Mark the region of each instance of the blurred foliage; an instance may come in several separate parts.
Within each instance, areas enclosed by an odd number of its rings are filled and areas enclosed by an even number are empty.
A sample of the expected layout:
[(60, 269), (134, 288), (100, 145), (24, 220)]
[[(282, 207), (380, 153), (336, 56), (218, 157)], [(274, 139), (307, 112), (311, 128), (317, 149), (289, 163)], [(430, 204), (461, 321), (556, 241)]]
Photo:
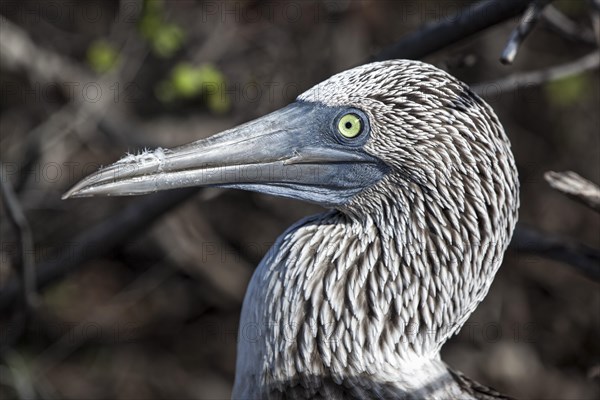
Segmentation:
[(586, 96), (588, 89), (592, 83), (586, 74), (580, 74), (563, 79), (549, 82), (545, 86), (546, 95), (548, 99), (553, 105), (565, 107), (571, 105)]
[(228, 111), (230, 107), (230, 103), (225, 91), (226, 80), (224, 75), (212, 64), (205, 64), (196, 67), (188, 63), (179, 63), (171, 72), (169, 79), (161, 82), (156, 86), (155, 91), (159, 100), (166, 103), (171, 102), (177, 99), (188, 99), (200, 96), (204, 99), (209, 110), (215, 113), (223, 113)]
[(93, 70), (99, 73), (105, 73), (112, 69), (118, 60), (119, 56), (118, 51), (109, 43), (105, 40), (98, 40), (93, 42), (92, 42), (87, 51), (86, 58), (87, 56), (87, 62)]
[[(228, 111), (230, 107), (229, 98), (224, 94), (225, 84), (225, 77), (216, 67), (210, 64), (195, 66), (188, 63), (180, 63), (173, 68), (168, 78), (158, 83), (155, 88), (155, 94), (162, 103), (169, 103), (179, 99), (192, 99), (202, 95), (207, 106), (211, 112), (220, 114)], [(181, 27), (176, 24), (166, 22), (164, 16), (164, 0), (145, 0), (139, 26), (140, 33), (149, 42), (154, 53), (160, 58), (171, 58), (184, 44), (185, 36)]]
[[(88, 250), (79, 246), (80, 235), (121, 211), (130, 198), (60, 202), (60, 196), (75, 180), (122, 156), (125, 150), (192, 142), (287, 104), (294, 93), (362, 61), (428, 21), (446, 17), (452, 9), (466, 3), (435, 0), (428, 2), (373, 1), (369, 2), (245, 1), (240, 2), (143, 0), (137, 1), (0, 1), (1, 16), (19, 25), (39, 46), (100, 73), (111, 71), (116, 76), (104, 93), (116, 99), (102, 116), (102, 128), (91, 119), (78, 124), (78, 110), (89, 105), (87, 101), (54, 102), (54, 88), (65, 87), (75, 101), (86, 82), (68, 74), (38, 83), (35, 74), (27, 80), (3, 52), (0, 79), (0, 123), (2, 160), (18, 167), (13, 180), (35, 236), (37, 261), (55, 260), (54, 249), (68, 252)], [(235, 369), (239, 306), (226, 299), (229, 288), (240, 286), (277, 236), (298, 219), (320, 211), (317, 206), (238, 191), (225, 191), (217, 197), (189, 202), (117, 250), (89, 262), (41, 292), (41, 307), (28, 331), (0, 359), (0, 399), (28, 398), (85, 399), (134, 399), (229, 398)], [(443, 359), (476, 380), (523, 399), (599, 399), (598, 373), (600, 292), (595, 284), (559, 263), (509, 250), (489, 294), (461, 332), (445, 345)], [(599, 247), (599, 216), (552, 191), (543, 180), (543, 171), (569, 169), (600, 183), (598, 89), (600, 75), (596, 71), (534, 88), (501, 93), (489, 99), (510, 137), (517, 160), (521, 182), (520, 220), (539, 229)], [(432, 64), (448, 66), (449, 72), (468, 83), (487, 82), (491, 79), (569, 62), (590, 51), (589, 45), (563, 39), (539, 25), (519, 53), (518, 70), (509, 70), (496, 61), (516, 18), (424, 59)], [(587, 1), (558, 0), (552, 4), (584, 28), (591, 29)], [(12, 277), (12, 247), (2, 248), (0, 278)], [(0, 336), (12, 344), (11, 312), (0, 320)], [(3, 242), (18, 240), (3, 217)], [(60, 182), (47, 177), (56, 166), (63, 167)], [(502, 338), (487, 338), (488, 327), (503, 333)], [(237, 280), (228, 280), (230, 271), (242, 271)], [(205, 261), (214, 244), (219, 254)], [(258, 98), (244, 91), (260, 87)], [(292, 18), (296, 8), (304, 18)], [(211, 112), (196, 112), (199, 105)], [(521, 334), (532, 326), (534, 334)]]
[(143, 4), (143, 9), (141, 19), (139, 23), (139, 30), (143, 37), (150, 42), (153, 52), (158, 56), (164, 58), (170, 58), (183, 46), (185, 37), (183, 30), (177, 24), (164, 22), (164, 5), (162, 0), (145, 0)]

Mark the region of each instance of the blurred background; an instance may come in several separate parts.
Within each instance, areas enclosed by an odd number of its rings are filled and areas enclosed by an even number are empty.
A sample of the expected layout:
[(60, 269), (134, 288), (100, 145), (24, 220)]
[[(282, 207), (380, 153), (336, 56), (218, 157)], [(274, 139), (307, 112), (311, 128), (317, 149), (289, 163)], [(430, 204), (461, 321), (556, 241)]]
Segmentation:
[[(429, 22), (447, 18), (470, 1), (203, 1), (125, 0), (119, 1), (1, 0), (0, 116), (2, 180), (11, 185), (30, 227), (34, 246), (20, 258), (18, 232), (10, 223), (4, 201), (1, 206), (0, 310), (0, 398), (5, 399), (220, 399), (229, 397), (234, 375), (237, 326), (243, 293), (253, 270), (278, 235), (301, 217), (321, 211), (318, 206), (241, 191), (168, 192), (167, 197), (78, 199), (61, 202), (60, 195), (82, 177), (126, 154), (147, 148), (170, 147), (203, 138), (286, 105), (307, 88), (333, 74), (362, 63), (404, 35)], [(569, 264), (510, 250), (487, 297), (460, 333), (443, 348), (443, 359), (475, 380), (522, 399), (594, 399), (600, 397), (600, 287)], [(559, 80), (529, 84), (515, 90), (495, 84), (479, 87), (502, 121), (513, 145), (521, 180), (520, 221), (530, 227), (596, 248), (600, 247), (600, 215), (551, 189), (542, 177), (547, 170), (572, 170), (596, 183), (600, 182), (600, 76), (597, 68)], [(575, 61), (596, 50), (589, 1), (555, 1), (552, 6), (571, 22), (575, 33), (570, 37), (542, 21), (525, 41), (511, 67), (497, 61), (518, 18), (514, 18), (425, 58), (470, 84), (495, 81), (504, 77)], [(44, 283), (28, 309), (12, 293), (23, 257), (38, 267)], [(153, 200), (168, 205), (185, 196), (190, 198), (161, 217), (135, 214)], [(126, 224), (137, 217), (138, 224), (133, 230)]]

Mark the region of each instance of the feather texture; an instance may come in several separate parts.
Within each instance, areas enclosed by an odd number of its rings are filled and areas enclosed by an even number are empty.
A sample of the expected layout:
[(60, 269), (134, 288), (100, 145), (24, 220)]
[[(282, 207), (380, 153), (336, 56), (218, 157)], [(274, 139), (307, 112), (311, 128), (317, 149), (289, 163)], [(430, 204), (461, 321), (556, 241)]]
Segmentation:
[(434, 67), (417, 61), (398, 60), (365, 65), (334, 76), (301, 95), (298, 100), (332, 105), (360, 108), (370, 119), (371, 135), (364, 148), (370, 154), (384, 161), (392, 170), (380, 182), (364, 189), (347, 203), (326, 213), (305, 219), (287, 230), (277, 241), (256, 270), (246, 294), (240, 328), (234, 398), (415, 398), (441, 399), (454, 398), (503, 398), (447, 368), (439, 358), (440, 348), (451, 335), (455, 334), (487, 293), (511, 237), (518, 214), (518, 184), (516, 168), (507, 137), (492, 109), (458, 80)]

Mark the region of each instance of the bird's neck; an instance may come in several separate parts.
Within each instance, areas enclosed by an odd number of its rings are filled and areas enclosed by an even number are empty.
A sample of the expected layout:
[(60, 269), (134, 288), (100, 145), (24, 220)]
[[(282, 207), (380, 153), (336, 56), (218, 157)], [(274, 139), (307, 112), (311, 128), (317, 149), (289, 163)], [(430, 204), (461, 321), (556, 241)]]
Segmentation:
[[(423, 385), (423, 380), (433, 376), (418, 374), (419, 369), (445, 371), (439, 358), (439, 350), (448, 337), (457, 331), (486, 292), (491, 281), (475, 254), (466, 246), (451, 247), (452, 233), (432, 232), (421, 205), (416, 205), (414, 199), (397, 199), (400, 203), (375, 217), (351, 217), (339, 212), (332, 212), (309, 218), (290, 228), (278, 241), (256, 271), (246, 295), (240, 328), (237, 380), (247, 379), (262, 387), (326, 377), (336, 382), (367, 378), (402, 386), (406, 390)], [(475, 271), (481, 279), (463, 275), (464, 268)], [(236, 387), (244, 385), (236, 381)]]

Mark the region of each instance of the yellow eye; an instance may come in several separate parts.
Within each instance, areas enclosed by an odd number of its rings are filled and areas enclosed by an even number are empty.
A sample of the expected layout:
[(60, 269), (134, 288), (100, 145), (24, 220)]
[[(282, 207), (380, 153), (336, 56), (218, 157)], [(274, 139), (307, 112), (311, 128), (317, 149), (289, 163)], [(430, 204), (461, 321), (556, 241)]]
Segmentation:
[(353, 138), (357, 136), (361, 133), (363, 129), (363, 125), (362, 121), (359, 116), (353, 113), (349, 113), (344, 115), (339, 119), (338, 126), (338, 130), (340, 134), (347, 138)]

